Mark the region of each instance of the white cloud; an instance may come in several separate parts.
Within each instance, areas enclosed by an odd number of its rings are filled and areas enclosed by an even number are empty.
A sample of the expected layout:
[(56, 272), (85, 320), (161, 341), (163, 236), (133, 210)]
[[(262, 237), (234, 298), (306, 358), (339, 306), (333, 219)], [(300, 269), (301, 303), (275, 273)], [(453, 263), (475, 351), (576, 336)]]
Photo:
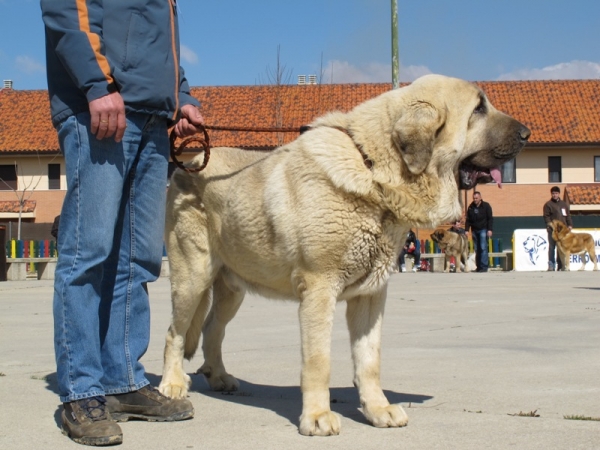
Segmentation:
[[(392, 82), (391, 64), (384, 64), (376, 62), (369, 63), (361, 66), (355, 66), (345, 61), (333, 60), (328, 62), (323, 75), (323, 83), (363, 83)], [(432, 73), (426, 66), (401, 66), (399, 76), (401, 81), (412, 81), (423, 75)]]
[(188, 47), (184, 45), (180, 45), (180, 55), (182, 59), (186, 62), (190, 64), (196, 64), (199, 62), (199, 58), (197, 54), (192, 50)]
[(30, 75), (36, 73), (45, 73), (45, 66), (41, 63), (34, 59), (28, 56), (21, 55), (16, 57), (15, 62), (16, 68), (20, 71)]
[(498, 81), (517, 80), (546, 80), (569, 79), (596, 79), (600, 78), (600, 64), (588, 61), (575, 60), (570, 62), (557, 64), (552, 66), (548, 66), (541, 69), (523, 69), (503, 74), (498, 77)]

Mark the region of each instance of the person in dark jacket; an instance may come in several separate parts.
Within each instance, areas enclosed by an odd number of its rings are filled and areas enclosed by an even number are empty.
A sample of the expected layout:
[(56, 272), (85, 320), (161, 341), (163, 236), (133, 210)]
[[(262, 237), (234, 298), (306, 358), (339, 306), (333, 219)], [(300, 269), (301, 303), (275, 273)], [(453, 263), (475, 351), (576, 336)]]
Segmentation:
[(60, 215), (57, 215), (54, 220), (51, 229), (51, 235), (56, 239), (54, 240), (58, 240), (58, 235), (60, 219)]
[(551, 199), (544, 204), (543, 211), (544, 220), (547, 228), (549, 248), (548, 249), (548, 271), (563, 270), (563, 264), (560, 258), (556, 258), (556, 242), (552, 236), (552, 230), (550, 227), (551, 220), (558, 220), (572, 229), (572, 221), (569, 208), (566, 202), (560, 199), (560, 189), (557, 185), (551, 188)]
[(465, 226), (466, 232), (471, 232), (476, 255), (476, 272), (487, 272), (489, 264), (488, 251), (488, 239), (493, 235), (493, 216), (492, 209), (489, 203), (483, 201), (480, 191), (473, 192), (473, 201), (469, 206), (467, 210)]
[(407, 272), (405, 263), (405, 259), (406, 255), (413, 256), (414, 260), (412, 271), (417, 272), (420, 265), (420, 251), (418, 250), (417, 243), (416, 235), (412, 229), (410, 229), (407, 235), (407, 238), (399, 256), (399, 264), (401, 272)]
[(122, 442), (122, 431), (114, 419), (121, 421), (131, 418), (159, 421), (182, 420), (193, 416), (193, 405), (186, 399), (169, 399), (150, 386), (140, 359), (149, 345), (150, 313), (147, 284), (159, 277), (162, 260), (164, 219), (169, 150), (168, 128), (173, 125), (176, 136), (183, 137), (198, 132), (203, 120), (180, 65), (176, 0), (95, 1), (91, 0), (41, 0), (42, 17), (45, 27), (47, 75), (52, 120), (66, 162), (67, 190), (61, 213), (60, 235), (70, 237), (58, 241), (59, 256), (56, 270), (53, 309), (58, 392), (64, 407), (61, 415), (63, 432), (76, 442), (88, 445), (112, 445)]

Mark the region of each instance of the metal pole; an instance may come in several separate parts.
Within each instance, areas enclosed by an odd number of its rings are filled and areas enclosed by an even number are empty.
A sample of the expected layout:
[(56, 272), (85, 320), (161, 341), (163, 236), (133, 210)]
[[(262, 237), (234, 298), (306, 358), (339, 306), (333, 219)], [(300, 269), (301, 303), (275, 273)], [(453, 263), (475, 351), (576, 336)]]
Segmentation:
[(392, 32), (392, 79), (393, 89), (399, 88), (399, 57), (398, 34), (398, 19), (397, 17), (398, 13), (397, 0), (391, 0)]

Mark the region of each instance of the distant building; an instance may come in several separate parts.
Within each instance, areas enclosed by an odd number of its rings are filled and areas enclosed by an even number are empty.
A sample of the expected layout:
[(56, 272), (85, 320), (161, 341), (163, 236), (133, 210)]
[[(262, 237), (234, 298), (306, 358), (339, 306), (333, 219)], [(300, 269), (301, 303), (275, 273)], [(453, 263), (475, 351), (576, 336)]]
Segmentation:
[[(576, 227), (600, 227), (600, 100), (600, 80), (563, 80), (559, 81), (509, 81), (476, 83), (485, 91), (496, 108), (513, 116), (528, 126), (533, 132), (526, 147), (516, 159), (503, 167), (503, 189), (499, 190), (495, 184), (477, 186), (485, 201), (492, 203), (495, 217), (495, 237), (511, 238), (514, 228), (543, 228), (542, 206), (550, 197), (550, 186), (558, 185), (571, 205)], [(12, 189), (32, 191), (28, 212), (22, 217), (25, 222), (50, 224), (59, 212), (66, 189), (64, 160), (59, 151), (56, 133), (51, 124), (47, 90), (23, 91), (8, 86), (0, 91), (0, 176), (5, 182), (0, 182), (0, 222), (15, 221), (15, 194)], [(312, 78), (306, 84), (275, 86), (225, 86), (192, 88), (192, 94), (201, 101), (206, 123), (213, 126), (272, 127), (279, 123), (288, 128), (296, 128), (331, 110), (348, 111), (358, 104), (391, 89), (391, 84), (312, 84)], [(211, 145), (271, 150), (282, 140), (287, 142), (297, 137), (297, 133), (273, 133), (210, 131)], [(185, 161), (194, 155), (194, 146), (179, 158)], [(461, 194), (468, 204), (471, 200), (471, 193)]]

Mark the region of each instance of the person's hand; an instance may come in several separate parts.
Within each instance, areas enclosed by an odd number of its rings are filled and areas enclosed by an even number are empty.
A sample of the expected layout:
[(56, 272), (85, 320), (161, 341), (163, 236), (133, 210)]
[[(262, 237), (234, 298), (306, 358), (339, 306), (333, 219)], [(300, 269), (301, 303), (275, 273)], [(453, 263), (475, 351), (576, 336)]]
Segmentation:
[(492, 237), (492, 233), (493, 234), (491, 230), (488, 230), (487, 233), (487, 237)]
[(125, 113), (125, 108), (123, 100), (119, 92), (114, 92), (89, 102), (89, 107), (91, 118), (91, 133), (95, 135), (98, 140), (110, 137), (114, 135), (115, 142), (120, 142), (124, 134), (126, 126)]
[(177, 137), (182, 138), (198, 133), (200, 130), (199, 126), (204, 124), (204, 119), (196, 107), (188, 104), (183, 106), (181, 109), (181, 117), (174, 128), (175, 133)]

